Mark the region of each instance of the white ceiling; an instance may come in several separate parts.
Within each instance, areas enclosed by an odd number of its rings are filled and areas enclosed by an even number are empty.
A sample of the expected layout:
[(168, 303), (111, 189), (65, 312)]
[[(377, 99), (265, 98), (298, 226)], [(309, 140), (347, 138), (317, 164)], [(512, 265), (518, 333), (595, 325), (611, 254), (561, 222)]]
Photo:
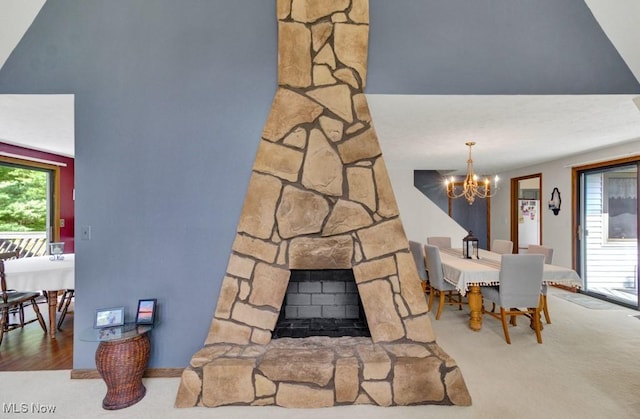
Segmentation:
[[(477, 141), (473, 153), (476, 171), (482, 173), (495, 173), (552, 160), (572, 154), (640, 138), (640, 99), (630, 95), (508, 96), (475, 96), (367, 95), (375, 127), (388, 165), (397, 162), (416, 169), (464, 170), (467, 154), (466, 141)], [(74, 156), (73, 95), (0, 95), (0, 141), (68, 156)], [(638, 80), (640, 80), (640, 49), (637, 41), (640, 37), (640, 26), (634, 17), (640, 16), (640, 0), (585, 0), (603, 29)], [(0, 69), (37, 14), (46, 0), (0, 0)]]
[(69, 157), (74, 157), (74, 95), (0, 95), (0, 141)]
[(472, 153), (476, 172), (487, 174), (498, 173), (612, 145), (640, 139), (640, 110), (633, 101), (634, 95), (568, 95), (556, 96), (534, 95), (484, 96), (401, 96), (367, 95), (373, 120), (387, 164), (400, 164), (416, 169), (455, 170), (459, 173), (465, 169), (468, 149), (465, 142), (476, 141)]

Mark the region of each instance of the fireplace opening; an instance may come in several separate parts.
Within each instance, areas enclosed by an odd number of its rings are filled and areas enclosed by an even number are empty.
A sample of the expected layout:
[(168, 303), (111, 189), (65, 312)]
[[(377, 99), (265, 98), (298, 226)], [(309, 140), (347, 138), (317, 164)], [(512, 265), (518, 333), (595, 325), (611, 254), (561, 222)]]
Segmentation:
[(289, 283), (278, 321), (272, 335), (273, 339), (288, 337), (293, 338), (300, 338), (316, 336), (342, 337), (340, 336), (371, 337), (352, 269), (331, 269), (329, 270), (291, 270)]

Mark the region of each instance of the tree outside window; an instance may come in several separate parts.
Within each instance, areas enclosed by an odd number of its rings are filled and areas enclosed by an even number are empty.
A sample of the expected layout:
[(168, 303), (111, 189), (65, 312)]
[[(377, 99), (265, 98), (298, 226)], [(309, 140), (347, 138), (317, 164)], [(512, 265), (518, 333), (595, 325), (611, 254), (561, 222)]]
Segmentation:
[(0, 231), (9, 232), (47, 231), (47, 175), (46, 171), (27, 169), (4, 165), (0, 165)]

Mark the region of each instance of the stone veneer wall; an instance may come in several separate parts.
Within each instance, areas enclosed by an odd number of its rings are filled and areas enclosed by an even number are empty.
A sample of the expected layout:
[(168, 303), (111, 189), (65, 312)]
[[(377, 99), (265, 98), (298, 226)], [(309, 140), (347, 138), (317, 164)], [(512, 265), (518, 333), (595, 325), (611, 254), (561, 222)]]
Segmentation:
[[(238, 404), (313, 407), (350, 403), (373, 403), (383, 405), (421, 404), (471, 404), (459, 367), (436, 345), (425, 298), (403, 227), (364, 94), (367, 66), (369, 0), (277, 0), (279, 56), (278, 87), (258, 150), (227, 269), (205, 347), (193, 356), (190, 366), (184, 371), (176, 401), (178, 407)], [(345, 340), (339, 338), (271, 339), (288, 284), (291, 269), (353, 269), (372, 338)]]

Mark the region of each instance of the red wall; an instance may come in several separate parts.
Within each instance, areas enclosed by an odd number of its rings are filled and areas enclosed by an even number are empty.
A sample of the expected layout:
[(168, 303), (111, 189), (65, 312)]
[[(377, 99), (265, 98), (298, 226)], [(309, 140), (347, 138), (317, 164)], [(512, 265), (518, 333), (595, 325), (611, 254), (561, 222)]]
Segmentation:
[(74, 227), (75, 215), (73, 194), (74, 186), (74, 159), (67, 157), (40, 151), (29, 149), (0, 142), (0, 152), (10, 153), (16, 155), (52, 161), (67, 164), (60, 167), (60, 218), (64, 220), (65, 226), (60, 228), (60, 241), (65, 242), (65, 253), (70, 253), (74, 252)]

